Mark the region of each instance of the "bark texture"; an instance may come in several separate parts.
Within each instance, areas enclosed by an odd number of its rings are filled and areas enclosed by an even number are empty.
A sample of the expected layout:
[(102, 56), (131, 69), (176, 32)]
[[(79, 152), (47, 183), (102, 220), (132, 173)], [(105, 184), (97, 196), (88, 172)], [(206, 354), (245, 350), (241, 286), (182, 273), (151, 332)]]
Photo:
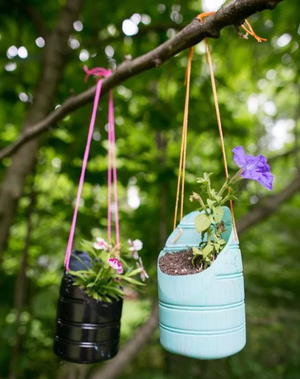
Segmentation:
[(20, 327), (21, 316), (26, 307), (28, 295), (28, 279), (27, 275), (28, 263), (28, 254), (31, 242), (32, 236), (32, 232), (34, 227), (33, 222), (33, 217), (36, 199), (36, 194), (33, 189), (29, 195), (30, 200), (27, 211), (27, 218), (26, 233), (24, 241), (24, 247), (21, 253), (21, 262), (19, 271), (16, 279), (14, 299), (14, 307), (16, 314), (16, 319), (15, 323), (16, 327), (16, 332), (15, 341), (12, 348), (10, 366), (9, 379), (16, 379), (18, 376), (17, 368), (18, 370), (18, 361), (22, 347), (26, 332), (21, 330)]
[[(68, 47), (67, 43), (73, 25), (73, 21), (77, 19), (83, 2), (83, 0), (68, 0), (59, 17), (57, 25), (53, 32), (49, 35), (42, 62), (41, 73), (35, 93), (34, 100), (28, 112), (23, 128), (23, 134), (32, 124), (41, 120), (47, 115), (53, 104), (59, 81), (61, 78), (66, 59), (68, 52)], [(39, 146), (39, 139), (33, 139), (19, 149), (14, 155), (10, 166), (6, 172), (3, 181), (0, 194), (0, 259), (5, 248), (9, 234), (9, 230), (13, 220), (19, 200), (22, 195), (27, 175), (31, 173), (34, 167), (36, 154)]]

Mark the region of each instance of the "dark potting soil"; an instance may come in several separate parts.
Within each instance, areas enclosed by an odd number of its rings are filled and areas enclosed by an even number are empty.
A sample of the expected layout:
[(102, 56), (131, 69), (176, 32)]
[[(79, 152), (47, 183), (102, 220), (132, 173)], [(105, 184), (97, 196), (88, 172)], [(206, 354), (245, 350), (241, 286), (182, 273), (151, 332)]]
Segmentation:
[(174, 253), (165, 253), (159, 260), (159, 266), (162, 272), (169, 275), (182, 275), (195, 274), (200, 272), (203, 270), (201, 266), (195, 267), (192, 263), (193, 254), (191, 249), (185, 250)]

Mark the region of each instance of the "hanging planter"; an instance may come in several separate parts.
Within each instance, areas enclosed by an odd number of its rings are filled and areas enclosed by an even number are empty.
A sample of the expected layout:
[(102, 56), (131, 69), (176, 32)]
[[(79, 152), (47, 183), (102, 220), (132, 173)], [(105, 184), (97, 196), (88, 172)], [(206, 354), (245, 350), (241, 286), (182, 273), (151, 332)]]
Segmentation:
[[(112, 358), (116, 355), (118, 351), (120, 330), (120, 323), (123, 299), (113, 300), (110, 302), (104, 302), (98, 301), (88, 295), (80, 288), (74, 284), (74, 277), (66, 272), (62, 279), (57, 311), (57, 316), (56, 333), (54, 345), (54, 351), (62, 359), (78, 363), (91, 363)], [(70, 263), (70, 269), (75, 271), (82, 270), (86, 268), (77, 258), (84, 259), (89, 263), (89, 254), (78, 251), (73, 251)]]
[[(84, 155), (72, 222), (65, 257), (65, 270), (61, 284), (57, 310), (56, 333), (54, 340), (54, 353), (65, 360), (77, 363), (94, 363), (114, 357), (118, 351), (120, 332), (120, 323), (125, 285), (140, 286), (148, 277), (138, 252), (142, 249), (142, 242), (138, 240), (128, 240), (127, 244), (122, 244), (120, 239), (118, 207), (116, 158), (113, 99), (111, 90), (109, 94), (108, 129), (108, 186), (107, 241), (99, 236), (94, 242), (82, 241), (82, 251), (72, 251), (77, 217), (94, 127), (102, 86), (102, 78), (97, 83), (93, 108)], [(85, 67), (86, 75), (109, 76), (112, 71), (99, 68), (89, 70)], [(112, 213), (114, 213), (115, 243), (112, 242), (111, 234)], [(114, 201), (114, 212), (112, 210), (112, 201)]]
[(200, 359), (213, 359), (222, 358), (236, 353), (244, 347), (246, 341), (245, 324), (244, 288), (241, 255), (238, 244), (234, 239), (230, 210), (225, 206), (223, 220), (225, 231), (221, 237), (227, 242), (225, 246), (211, 265), (206, 270), (194, 269), (196, 273), (184, 274), (185, 270), (193, 270), (192, 263), (182, 268), (182, 260), (178, 259), (180, 264), (175, 269), (178, 274), (168, 275), (161, 270), (162, 265), (166, 271), (169, 267), (166, 255), (176, 255), (193, 247), (198, 247), (201, 242), (201, 234), (197, 232), (195, 225), (195, 219), (199, 212), (192, 212), (185, 216), (169, 237), (163, 250), (159, 255), (158, 268), (158, 278), (160, 325), (160, 342), (168, 351)]
[(223, 205), (229, 200), (234, 198), (234, 185), (243, 178), (255, 180), (270, 191), (272, 189), (273, 177), (266, 159), (263, 155), (255, 156), (245, 154), (243, 147), (239, 146), (233, 149), (235, 162), (240, 168), (236, 174), (228, 178), (218, 191), (213, 188), (210, 178), (210, 174), (205, 173), (197, 181), (200, 187), (200, 193), (193, 192), (189, 200), (198, 202), (200, 211), (194, 211), (183, 217), (168, 239), (165, 246), (158, 259), (158, 275), (160, 334), (161, 343), (169, 351), (195, 358), (204, 359), (215, 359), (227, 357), (238, 352), (245, 346), (246, 338), (243, 268), (234, 218), (232, 214), (232, 202), (231, 209)]
[[(193, 48), (189, 50), (188, 62), (186, 72), (186, 91), (183, 123), (173, 230), (159, 256), (157, 268), (158, 276), (159, 314), (160, 339), (162, 346), (171, 352), (199, 359), (213, 359), (224, 358), (239, 352), (246, 344), (246, 335), (244, 285), (242, 261), (233, 210), (234, 186), (241, 178), (254, 179), (270, 191), (272, 188), (273, 178), (266, 158), (262, 155), (257, 156), (247, 155), (241, 146), (233, 148), (235, 163), (241, 168), (236, 174), (229, 178), (225, 147), (210, 49), (206, 40), (206, 53), (210, 74), (225, 171), (226, 180), (219, 190), (213, 188), (210, 177), (213, 173), (206, 173), (196, 180), (200, 187), (200, 193), (194, 192), (190, 197), (190, 201), (197, 201), (199, 205), (198, 210), (183, 216), (184, 193), (190, 83)], [(181, 221), (177, 226), (178, 211)], [(225, 206), (229, 201), (230, 207)]]

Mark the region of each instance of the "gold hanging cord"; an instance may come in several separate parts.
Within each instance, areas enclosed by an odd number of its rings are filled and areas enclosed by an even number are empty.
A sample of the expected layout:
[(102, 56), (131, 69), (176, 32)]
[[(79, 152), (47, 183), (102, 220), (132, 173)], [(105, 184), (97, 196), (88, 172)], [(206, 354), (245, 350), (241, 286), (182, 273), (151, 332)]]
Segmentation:
[(190, 82), (192, 62), (194, 50), (193, 47), (189, 48), (188, 59), (186, 70), (185, 78), (186, 92), (185, 97), (184, 112), (182, 130), (181, 144), (179, 166), (178, 171), (178, 175), (176, 196), (174, 218), (173, 225), (173, 229), (177, 228), (176, 227), (178, 211), (179, 203), (179, 196), (180, 198), (180, 220), (182, 219), (183, 215), (184, 192), (185, 178), (186, 154), (187, 139), (188, 119), (189, 104), (190, 92)]
[[(180, 221), (183, 217), (184, 192), (185, 182), (186, 152), (187, 142), (188, 118), (190, 91), (190, 83), (191, 71), (194, 48), (189, 48), (188, 59), (185, 76), (185, 81), (186, 89), (183, 120), (182, 131), (180, 155), (178, 173), (177, 187), (176, 196), (173, 229), (176, 228), (179, 204), (180, 199)], [(207, 39), (204, 40), (207, 60), (210, 74), (214, 103), (222, 153), (225, 175), (227, 180), (229, 176), (225, 145), (220, 112), (215, 78), (211, 53)], [(267, 41), (266, 39), (258, 36), (254, 31), (250, 23), (246, 19), (241, 26), (246, 32), (248, 36), (249, 34), (258, 41), (256, 42), (262, 42)], [(230, 207), (232, 218), (235, 240), (238, 241), (236, 222), (235, 218), (233, 201), (230, 199)], [(198, 15), (197, 18), (201, 23), (205, 17), (215, 14), (217, 12), (206, 12)]]
[[(217, 91), (213, 65), (212, 58), (209, 46), (207, 39), (205, 39), (206, 54), (210, 75), (213, 95), (214, 103), (220, 140), (225, 174), (226, 179), (230, 178), (229, 177), (228, 166), (226, 154), (224, 138), (220, 113), (219, 106)], [(235, 240), (238, 241), (236, 222), (235, 218), (233, 201), (231, 199), (229, 202), (231, 211)]]
[[(221, 147), (225, 174), (227, 180), (229, 177), (224, 138), (218, 99), (217, 90), (212, 59), (210, 48), (206, 37), (204, 41), (205, 45), (206, 55), (210, 74), (213, 96), (216, 115)], [(264, 42), (268, 40), (261, 37), (256, 34), (251, 25), (246, 18), (244, 22), (241, 26), (246, 32), (248, 36), (249, 35), (256, 39), (257, 42)], [(238, 241), (238, 238), (236, 222), (234, 210), (234, 205), (232, 200), (229, 200), (232, 218), (234, 233), (235, 240)], [(205, 12), (207, 13), (202, 13), (197, 16), (197, 18), (201, 23), (205, 17), (215, 14), (217, 12)]]

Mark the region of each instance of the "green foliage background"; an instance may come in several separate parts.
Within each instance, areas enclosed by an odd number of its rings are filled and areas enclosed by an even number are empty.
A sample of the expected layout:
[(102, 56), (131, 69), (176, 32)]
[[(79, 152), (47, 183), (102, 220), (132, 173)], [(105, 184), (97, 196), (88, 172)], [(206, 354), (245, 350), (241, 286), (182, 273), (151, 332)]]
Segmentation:
[[(17, 333), (23, 337), (17, 364), (19, 378), (58, 378), (61, 365), (52, 352), (52, 342), (59, 282), (63, 271), (63, 261), (91, 108), (89, 104), (60, 121), (57, 128), (44, 135), (37, 159), (36, 173), (28, 181), (15, 220), (1, 270), (0, 325), (0, 377), (7, 378)], [(198, 361), (169, 354), (160, 347), (158, 331), (120, 378), (153, 379), (182, 378), (222, 379), (244, 378), (275, 379), (296, 379), (300, 378), (299, 247), (300, 196), (298, 194), (282, 206), (268, 219), (244, 233), (240, 240), (244, 261), (246, 283), (248, 342), (246, 348), (236, 356), (217, 361)], [(156, 258), (172, 225), (184, 97), (184, 74), (187, 52), (182, 52), (159, 68), (144, 73), (125, 82), (114, 90), (117, 134), (121, 231), (125, 237), (144, 240), (144, 262), (152, 279), (142, 298), (127, 300), (123, 320), (122, 345), (149, 316), (152, 301), (156, 296)], [(234, 27), (225, 28), (219, 40), (211, 40), (227, 149), (231, 173), (235, 170), (230, 151), (235, 145), (243, 145), (250, 154), (261, 152), (269, 157), (276, 177), (274, 193), (283, 190), (300, 170), (297, 137), (300, 129), (299, 76), (300, 48), (299, 2), (292, 0), (250, 19), (258, 34), (269, 39), (265, 44), (239, 38)], [(60, 104), (71, 94), (85, 90), (94, 81), (84, 82), (83, 64), (105, 67), (121, 63), (128, 56), (136, 57), (152, 49), (190, 21), (201, 9), (200, 1), (110, 1), (86, 2), (80, 18), (84, 30), (72, 34), (80, 43), (80, 48), (70, 51), (69, 61), (55, 103)], [(34, 42), (39, 35), (26, 13), (21, 12), (20, 2), (13, 1), (0, 5), (0, 65), (1, 69), (0, 148), (16, 139), (29, 103), (19, 101), (19, 93), (34, 94), (41, 63), (41, 50)], [(192, 72), (186, 191), (188, 196), (195, 188), (195, 179), (205, 171), (213, 171), (216, 187), (223, 181), (223, 170), (208, 73), (201, 43), (196, 49)], [(77, 228), (77, 241), (92, 238), (95, 228), (106, 231), (106, 159), (107, 135), (105, 131), (107, 102), (106, 96), (101, 102)], [(34, 192), (33, 228), (28, 251), (26, 303), (17, 326), (14, 289), (25, 245), (29, 205)], [(256, 183), (243, 184), (241, 199), (236, 205), (237, 218), (246, 214), (268, 193)], [(26, 2), (38, 9), (47, 28), (53, 27), (63, 1), (31, 1)], [(133, 37), (124, 36), (121, 22), (135, 13), (151, 16), (150, 25), (139, 24), (140, 33)], [(6, 52), (11, 45), (26, 46), (29, 54), (27, 59), (7, 59)], [(134, 186), (138, 191), (141, 203), (137, 209), (130, 208), (127, 199), (128, 188)], [(91, 55), (87, 62), (80, 62), (79, 52), (86, 48)], [(0, 179), (11, 160), (7, 158), (0, 162)], [(280, 134), (287, 130), (289, 124), (294, 126), (289, 132), (289, 140), (285, 142)], [(14, 71), (6, 71), (5, 66), (12, 61), (18, 65)], [(107, 45), (114, 49), (113, 58), (107, 56)], [(185, 212), (192, 207), (186, 196)]]

